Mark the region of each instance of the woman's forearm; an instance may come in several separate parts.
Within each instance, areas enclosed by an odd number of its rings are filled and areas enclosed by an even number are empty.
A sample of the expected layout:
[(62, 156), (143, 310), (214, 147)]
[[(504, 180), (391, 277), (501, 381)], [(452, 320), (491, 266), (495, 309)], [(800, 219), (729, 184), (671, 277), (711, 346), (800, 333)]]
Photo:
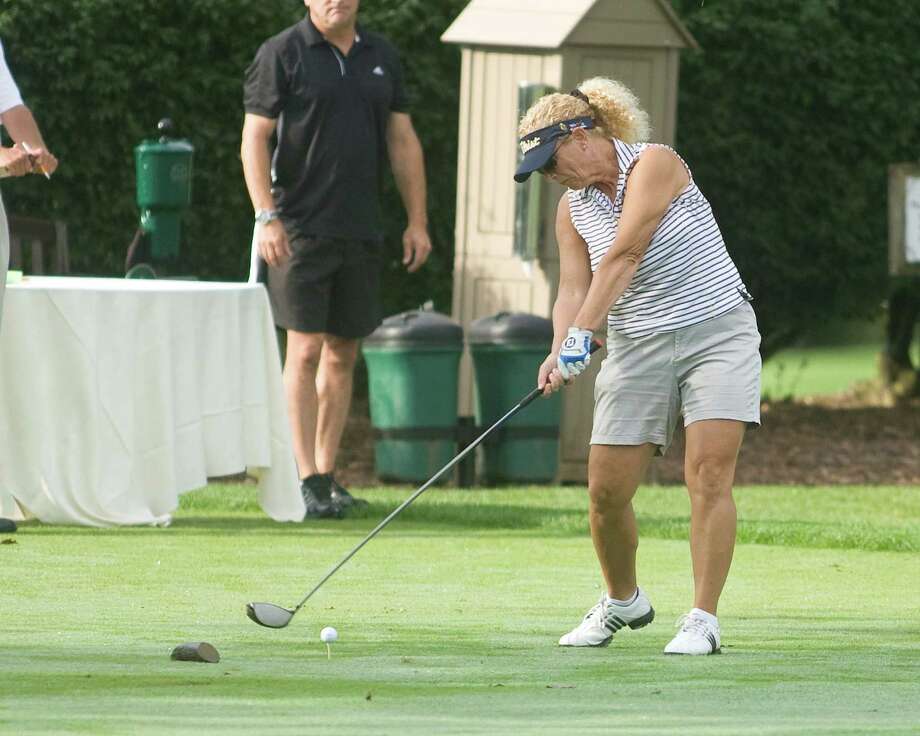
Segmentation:
[(595, 273), (586, 297), (569, 325), (594, 331), (603, 329), (608, 314), (612, 306), (627, 289), (638, 267), (638, 260), (631, 258), (628, 253), (621, 256), (607, 259), (602, 262)]
[(575, 323), (575, 318), (585, 301), (585, 294), (564, 294), (560, 293), (555, 302), (552, 312), (552, 317), (554, 332), (554, 337), (551, 352), (556, 353), (567, 334), (568, 328)]

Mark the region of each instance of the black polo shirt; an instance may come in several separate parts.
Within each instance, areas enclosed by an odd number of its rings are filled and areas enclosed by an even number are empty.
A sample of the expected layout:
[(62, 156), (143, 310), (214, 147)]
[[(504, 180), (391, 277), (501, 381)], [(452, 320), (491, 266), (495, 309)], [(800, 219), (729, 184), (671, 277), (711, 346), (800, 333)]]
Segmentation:
[(408, 106), (398, 53), (382, 36), (357, 28), (358, 38), (346, 56), (324, 39), (307, 15), (302, 21), (264, 42), (245, 74), (244, 103), (246, 112), (277, 120), (277, 146), (272, 159), (273, 196), (286, 226), (296, 229), (301, 235), (359, 238), (381, 238), (379, 193), (386, 156), (386, 132), (390, 112), (407, 112)]

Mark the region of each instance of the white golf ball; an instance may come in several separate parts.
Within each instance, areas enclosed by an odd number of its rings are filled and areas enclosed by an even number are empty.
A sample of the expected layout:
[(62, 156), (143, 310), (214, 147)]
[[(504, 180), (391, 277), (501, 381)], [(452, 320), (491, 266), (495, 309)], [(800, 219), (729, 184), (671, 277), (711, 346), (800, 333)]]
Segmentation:
[(336, 629), (332, 627), (324, 627), (320, 633), (320, 637), (321, 641), (325, 643), (329, 643), (337, 641), (338, 637), (338, 633)]

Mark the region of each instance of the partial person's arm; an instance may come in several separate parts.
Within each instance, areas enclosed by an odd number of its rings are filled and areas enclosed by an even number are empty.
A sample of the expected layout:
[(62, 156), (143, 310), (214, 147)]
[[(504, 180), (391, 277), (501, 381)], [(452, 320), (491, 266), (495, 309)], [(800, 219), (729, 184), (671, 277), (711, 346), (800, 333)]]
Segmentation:
[(431, 251), (431, 243), (427, 229), (426, 184), (423, 150), (408, 114), (399, 112), (390, 112), (387, 132), (387, 144), (389, 159), (396, 183), (407, 213), (408, 224), (403, 236), (404, 257), (403, 262), (409, 272), (415, 272), (425, 263)]
[[(5, 176), (23, 176), (32, 172), (33, 162), (25, 148), (35, 149), (36, 153), (44, 153), (45, 146), (31, 113), (23, 103), (19, 90), (8, 66), (3, 51), (3, 43), (0, 41), (0, 124), (7, 126), (15, 144), (11, 149), (0, 145), (0, 168)], [(57, 160), (51, 161), (45, 156), (49, 168), (57, 167)]]
[(37, 124), (29, 108), (22, 103), (9, 109), (0, 114), (0, 120), (15, 143), (24, 143), (34, 149), (44, 149), (46, 146)]
[(570, 324), (584, 330), (597, 330), (602, 328), (611, 307), (629, 286), (654, 233), (672, 200), (685, 188), (689, 181), (686, 169), (674, 153), (663, 147), (653, 146), (644, 151), (630, 174), (617, 234), (611, 247), (602, 259), (596, 271), (584, 302)]
[(32, 172), (33, 167), (32, 160), (23, 150), (18, 147), (9, 147), (0, 146), (0, 171), (4, 177), (18, 177), (26, 175)]
[(58, 159), (48, 151), (38, 126), (29, 108), (23, 104), (5, 110), (0, 116), (0, 120), (17, 147), (22, 149), (40, 169), (42, 173), (52, 174), (58, 168)]
[(557, 367), (557, 361), (560, 345), (565, 338), (569, 327), (584, 303), (592, 282), (592, 277), (586, 244), (576, 230), (571, 221), (567, 194), (562, 194), (557, 209), (555, 231), (559, 254), (560, 277), (558, 290), (552, 313), (554, 332), (554, 337), (551, 351), (539, 369), (537, 385), (544, 386), (544, 395), (548, 395), (563, 386), (563, 378)]
[[(246, 113), (244, 121), (241, 146), (241, 157), (246, 184), (254, 210), (274, 210), (274, 202), (271, 191), (271, 160), (269, 146), (277, 124), (277, 120), (250, 113)], [(280, 266), (290, 255), (290, 248), (287, 235), (279, 218), (259, 227), (258, 244), (261, 257), (271, 266)]]

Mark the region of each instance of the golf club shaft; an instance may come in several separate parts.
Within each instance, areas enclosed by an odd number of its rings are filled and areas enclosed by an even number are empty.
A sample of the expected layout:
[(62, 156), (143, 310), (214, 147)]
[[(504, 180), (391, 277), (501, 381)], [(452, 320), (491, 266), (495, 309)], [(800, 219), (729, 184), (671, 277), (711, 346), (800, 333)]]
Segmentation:
[[(294, 613), (300, 610), (313, 594), (364, 546), (372, 539), (407, 507), (448, 471), (456, 465), (479, 445), (495, 430), (527, 406), (534, 400), (543, 393), (543, 387), (538, 386), (529, 392), (523, 399), (480, 435), (476, 439), (436, 473), (375, 527), (370, 533), (338, 562), (298, 604), (294, 609)], [(600, 342), (594, 341), (591, 348), (592, 354), (598, 350), (601, 346)]]
[(542, 388), (536, 387), (523, 399), (442, 468), (385, 518), (357, 545), (320, 580), (318, 584), (301, 600), (294, 610), (298, 611), (306, 602), (326, 581), (366, 544), (372, 539), (398, 515), (433, 484), (471, 452), (493, 431), (529, 404), (542, 393)]

